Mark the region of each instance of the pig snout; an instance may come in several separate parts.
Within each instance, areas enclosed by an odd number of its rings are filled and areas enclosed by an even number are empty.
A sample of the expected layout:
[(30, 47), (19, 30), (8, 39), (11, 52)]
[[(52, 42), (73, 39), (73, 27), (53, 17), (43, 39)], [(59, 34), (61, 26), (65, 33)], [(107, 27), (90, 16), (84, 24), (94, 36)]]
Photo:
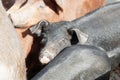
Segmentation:
[(41, 53), (39, 59), (42, 64), (46, 64), (50, 62), (57, 54), (59, 52), (59, 48), (58, 50), (57, 47), (56, 48), (54, 44), (49, 44), (49, 46), (47, 46), (41, 50)]
[(45, 50), (41, 53), (43, 54), (39, 57), (39, 61), (43, 64), (46, 64), (50, 62), (54, 57), (56, 55), (52, 55), (54, 54), (52, 53), (48, 50)]

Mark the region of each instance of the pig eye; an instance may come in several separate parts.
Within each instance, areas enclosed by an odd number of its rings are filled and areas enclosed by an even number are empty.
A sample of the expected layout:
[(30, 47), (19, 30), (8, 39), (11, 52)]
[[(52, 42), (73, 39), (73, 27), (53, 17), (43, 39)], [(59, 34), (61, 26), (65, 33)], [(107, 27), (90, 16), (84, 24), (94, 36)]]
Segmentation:
[(47, 38), (47, 35), (45, 33), (41, 33), (41, 37), (43, 38)]
[(41, 41), (42, 44), (46, 44), (47, 40), (47, 38), (43, 38)]
[(45, 33), (41, 33), (41, 38), (42, 38), (40, 42), (40, 43), (45, 45), (47, 42), (47, 35)]

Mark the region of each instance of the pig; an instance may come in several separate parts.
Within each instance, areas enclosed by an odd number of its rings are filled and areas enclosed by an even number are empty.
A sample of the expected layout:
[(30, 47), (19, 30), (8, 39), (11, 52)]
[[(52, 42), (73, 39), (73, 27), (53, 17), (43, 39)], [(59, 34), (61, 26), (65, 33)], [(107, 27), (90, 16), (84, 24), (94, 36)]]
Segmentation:
[[(76, 0), (78, 1), (72, 0), (3, 0), (4, 5), (5, 4), (7, 3), (8, 4), (3, 6), (7, 8), (7, 13), (9, 17), (13, 23), (16, 28), (16, 30), (18, 34), (21, 41), (22, 46), (24, 49), (24, 53), (26, 54), (26, 58), (28, 56), (32, 48), (31, 47), (33, 43), (34, 40), (33, 36), (31, 36), (28, 30), (28, 28), (40, 21), (40, 20), (45, 19), (51, 22), (54, 22), (64, 20), (72, 20), (76, 18), (84, 15), (89, 12), (94, 10), (104, 5), (105, 4), (105, 0)], [(8, 5), (12, 5), (13, 6), (8, 6)], [(72, 7), (71, 5), (72, 2)], [(69, 14), (70, 13), (72, 14)]]
[(29, 27), (35, 24), (41, 20), (43, 19), (47, 19), (48, 21), (53, 22), (64, 20), (72, 20), (78, 17), (82, 16), (87, 13), (96, 9), (104, 5), (105, 4), (105, 0), (75, 0), (77, 1), (73, 0), (26, 0), (26, 1), (26, 3), (21, 7), (19, 7), (25, 0), (19, 0), (17, 1), (16, 1), (15, 5), (12, 6), (11, 9), (7, 10), (9, 11), (7, 12), (13, 23), (16, 27)]
[[(111, 68), (110, 60), (109, 59), (106, 52), (102, 50), (99, 48), (89, 45), (83, 45), (77, 44), (79, 45), (75, 45), (68, 47), (67, 47), (61, 51), (59, 55), (58, 55), (46, 66), (35, 76), (30, 80), (109, 80), (109, 76)], [(98, 61), (100, 62), (97, 62)]]
[[(25, 56), (27, 58), (26, 61), (28, 74), (30, 73), (28, 72), (34, 73), (33, 69), (32, 71), (31, 68), (31, 64), (33, 67), (33, 65), (37, 66), (35, 65), (36, 61), (36, 57), (31, 59), (31, 52), (32, 54), (33, 52), (32, 57), (36, 56), (36, 49), (33, 48), (33, 46), (37, 47), (41, 47), (39, 46), (35, 46), (37, 45), (33, 42), (36, 42), (36, 39), (29, 33), (28, 28), (35, 24), (39, 21), (43, 19), (45, 19), (51, 22), (59, 21), (64, 20), (72, 20), (78, 17), (85, 15), (85, 14), (98, 8), (99, 7), (103, 6), (105, 4), (105, 0), (72, 0), (14, 0), (14, 3), (13, 6), (8, 9), (7, 8), (7, 13), (9, 17), (13, 23), (13, 25), (14, 25), (18, 35), (21, 41), (22, 46), (24, 50)], [(28, 61), (33, 61), (31, 62), (27, 64)], [(11, 3), (13, 0), (10, 0)], [(30, 58), (30, 59), (28, 58), (29, 56)], [(37, 44), (39, 44), (38, 42)], [(69, 14), (70, 13), (72, 14)], [(35, 68), (36, 70), (36, 67)]]
[[(44, 42), (45, 45), (40, 52), (40, 58), (39, 56), (40, 61), (44, 64), (46, 64), (51, 60), (63, 49), (68, 46), (73, 45), (78, 43), (83, 44), (89, 45), (93, 45), (97, 47), (99, 47), (104, 50), (107, 51), (108, 55), (111, 59), (112, 58), (114, 57), (113, 61), (114, 59), (115, 61), (115, 56), (117, 57), (116, 59), (120, 56), (120, 53), (118, 52), (113, 55), (111, 55), (110, 51), (116, 50), (114, 52), (119, 49), (116, 48), (119, 48), (120, 43), (119, 39), (120, 41), (119, 33), (120, 35), (120, 22), (119, 24), (120, 18), (120, 8), (120, 3), (114, 3), (105, 6), (93, 12), (88, 14), (81, 18), (76, 19), (72, 21), (64, 21), (51, 23), (46, 21), (40, 22), (40, 23), (36, 31), (34, 30), (36, 29), (35, 27), (30, 29), (33, 34), (35, 34), (45, 36), (45, 38), (43, 38), (43, 42), (44, 40), (47, 42)], [(120, 60), (116, 60), (118, 61), (120, 61)], [(41, 29), (42, 28), (44, 29)], [(41, 30), (43, 31), (40, 31)]]
[(40, 56), (39, 59), (42, 64), (46, 64), (56, 56), (60, 51), (66, 47), (71, 45), (70, 41), (71, 37), (67, 30), (67, 25), (69, 25), (70, 27), (69, 22), (65, 21), (66, 22), (62, 22), (54, 23), (53, 25), (49, 23), (47, 22), (49, 21), (44, 21), (44, 20), (42, 21), (36, 25), (30, 28), (30, 32), (33, 34), (38, 34), (36, 35), (41, 37), (39, 38), (42, 38), (40, 42), (41, 45), (43, 45), (43, 47), (40, 52)]
[(2, 1), (0, 0), (0, 80), (27, 80), (26, 77), (26, 70), (25, 59), (25, 55), (21, 46), (20, 41), (16, 32), (10, 20), (7, 15), (5, 10), (2, 4)]

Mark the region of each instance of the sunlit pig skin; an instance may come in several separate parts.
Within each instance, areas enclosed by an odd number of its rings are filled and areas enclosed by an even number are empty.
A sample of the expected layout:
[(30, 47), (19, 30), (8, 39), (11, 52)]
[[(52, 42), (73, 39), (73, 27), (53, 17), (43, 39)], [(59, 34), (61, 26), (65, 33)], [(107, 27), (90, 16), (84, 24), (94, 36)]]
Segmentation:
[[(8, 11), (8, 15), (9, 14), (11, 19), (13, 23), (16, 27), (26, 27), (26, 26), (30, 27), (30, 26), (35, 24), (40, 21), (40, 20), (45, 19), (51, 22), (54, 22), (64, 20), (68, 20), (70, 21), (74, 19), (84, 15), (85, 14), (94, 10), (104, 5), (105, 4), (105, 0), (75, 0), (77, 1), (73, 0), (49, 0), (51, 1), (43, 0), (28, 0), (24, 6), (23, 6), (19, 9), (14, 11), (14, 13), (9, 13), (9, 9)], [(55, 8), (62, 8), (56, 12), (54, 9)], [(52, 1), (57, 2), (55, 3), (59, 4), (54, 6)], [(52, 7), (54, 8), (51, 8)]]

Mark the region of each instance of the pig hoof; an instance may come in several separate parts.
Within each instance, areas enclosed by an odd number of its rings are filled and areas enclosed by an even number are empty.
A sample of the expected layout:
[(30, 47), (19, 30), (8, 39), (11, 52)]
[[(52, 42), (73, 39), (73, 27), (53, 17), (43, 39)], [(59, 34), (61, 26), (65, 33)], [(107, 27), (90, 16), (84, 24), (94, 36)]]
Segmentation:
[(44, 56), (41, 58), (40, 57), (40, 61), (42, 64), (46, 64), (50, 62), (50, 59), (48, 57)]

